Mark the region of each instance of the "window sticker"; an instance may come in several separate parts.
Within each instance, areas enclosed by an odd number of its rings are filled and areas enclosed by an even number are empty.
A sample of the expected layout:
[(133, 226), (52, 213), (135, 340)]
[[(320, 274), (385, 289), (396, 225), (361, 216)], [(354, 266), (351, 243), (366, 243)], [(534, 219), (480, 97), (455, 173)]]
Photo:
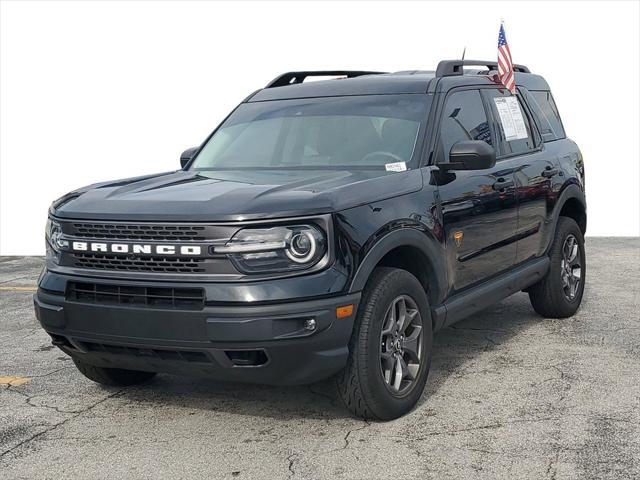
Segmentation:
[(508, 141), (527, 138), (528, 136), (523, 114), (519, 105), (517, 98), (512, 96), (513, 97), (504, 97), (494, 98), (494, 100), (500, 119), (505, 138)]
[(388, 171), (392, 171), (397, 172), (406, 171), (406, 163), (404, 162), (397, 162), (395, 163), (391, 163), (385, 164), (385, 170)]

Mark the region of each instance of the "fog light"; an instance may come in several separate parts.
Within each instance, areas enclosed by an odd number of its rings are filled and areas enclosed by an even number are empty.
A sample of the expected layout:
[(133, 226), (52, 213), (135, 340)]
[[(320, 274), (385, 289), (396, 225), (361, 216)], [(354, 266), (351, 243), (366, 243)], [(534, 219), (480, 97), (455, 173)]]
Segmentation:
[(315, 319), (309, 319), (305, 321), (304, 326), (305, 330), (310, 331), (314, 331), (316, 328), (316, 323)]

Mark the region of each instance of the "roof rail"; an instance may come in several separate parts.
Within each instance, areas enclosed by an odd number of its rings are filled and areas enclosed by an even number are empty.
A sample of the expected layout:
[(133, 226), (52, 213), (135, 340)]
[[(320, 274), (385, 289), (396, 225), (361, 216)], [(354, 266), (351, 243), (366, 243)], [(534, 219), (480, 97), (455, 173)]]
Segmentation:
[[(438, 63), (436, 73), (436, 77), (443, 77), (463, 75), (463, 66), (484, 66), (489, 70), (498, 70), (498, 65), (497, 61), (466, 60), (443, 60)], [(526, 73), (530, 73), (530, 70), (525, 65), (514, 64), (513, 67), (515, 72)]]
[(265, 88), (271, 88), (295, 84), (303, 83), (307, 77), (318, 76), (344, 76), (348, 78), (352, 78), (364, 75), (372, 75), (385, 73), (387, 72), (367, 71), (334, 70), (336, 71), (307, 71), (287, 72), (277, 77), (268, 84)]

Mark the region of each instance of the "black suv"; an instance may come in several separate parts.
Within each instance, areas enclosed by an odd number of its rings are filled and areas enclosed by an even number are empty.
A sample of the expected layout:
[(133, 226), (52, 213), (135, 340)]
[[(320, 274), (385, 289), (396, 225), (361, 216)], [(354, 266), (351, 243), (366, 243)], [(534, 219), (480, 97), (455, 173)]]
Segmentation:
[[(223, 380), (276, 384), (303, 384), (336, 375), (339, 396), (353, 413), (367, 418), (391, 419), (410, 411), (423, 392), (430, 365), (433, 333), (514, 293), (526, 290), (536, 311), (547, 317), (568, 317), (578, 310), (584, 290), (586, 210), (583, 161), (579, 148), (566, 135), (546, 80), (516, 65), (517, 95), (513, 95), (498, 83), (495, 62), (441, 61), (435, 72), (409, 71), (394, 73), (347, 71), (286, 73), (246, 98), (199, 147), (184, 151), (178, 171), (92, 185), (67, 194), (51, 204), (46, 232), (47, 259), (34, 300), (37, 318), (59, 348), (71, 356), (83, 375), (105, 385), (129, 385), (147, 380), (157, 372), (200, 374)], [(340, 79), (306, 81), (313, 76), (336, 76)]]

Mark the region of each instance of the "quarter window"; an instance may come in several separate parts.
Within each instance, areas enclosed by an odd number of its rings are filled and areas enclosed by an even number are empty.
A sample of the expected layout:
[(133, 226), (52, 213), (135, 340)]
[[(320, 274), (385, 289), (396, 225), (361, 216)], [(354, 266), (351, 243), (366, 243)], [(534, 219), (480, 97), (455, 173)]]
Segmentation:
[(530, 95), (528, 98), (533, 114), (537, 117), (543, 139), (546, 141), (550, 141), (565, 138), (566, 136), (557, 108), (552, 95), (550, 91), (529, 91)]
[(478, 90), (465, 90), (452, 93), (446, 100), (440, 127), (439, 139), (436, 150), (436, 163), (446, 162), (452, 146), (459, 141), (478, 140), (493, 144), (492, 137), (482, 99)]

